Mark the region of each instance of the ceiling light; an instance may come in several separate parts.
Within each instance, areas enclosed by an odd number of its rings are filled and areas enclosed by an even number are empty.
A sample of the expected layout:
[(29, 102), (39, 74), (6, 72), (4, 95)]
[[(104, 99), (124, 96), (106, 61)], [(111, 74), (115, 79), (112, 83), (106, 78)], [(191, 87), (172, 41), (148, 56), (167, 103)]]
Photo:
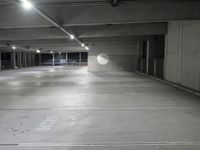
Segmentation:
[(22, 4), (23, 7), (28, 10), (32, 8), (33, 6), (31, 2), (27, 0), (20, 0)]
[(38, 48), (36, 51), (36, 53), (40, 53), (41, 52)]
[(50, 54), (53, 54), (53, 51), (50, 51)]
[(70, 35), (70, 38), (73, 39), (75, 38), (74, 35)]
[(61, 52), (59, 52), (59, 55), (61, 55)]
[(89, 50), (89, 47), (86, 46), (86, 48), (85, 46), (86, 50)]
[(83, 47), (85, 47), (85, 44), (83, 43), (80, 45)]
[(12, 49), (15, 50), (16, 48), (16, 46), (12, 46)]

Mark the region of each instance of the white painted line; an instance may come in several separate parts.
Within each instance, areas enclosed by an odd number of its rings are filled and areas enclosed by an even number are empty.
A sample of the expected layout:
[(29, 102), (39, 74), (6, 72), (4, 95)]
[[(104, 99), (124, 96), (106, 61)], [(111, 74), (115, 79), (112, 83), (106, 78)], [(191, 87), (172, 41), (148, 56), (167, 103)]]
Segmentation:
[(51, 129), (56, 122), (57, 122), (58, 118), (57, 116), (52, 116), (48, 117), (42, 122), (41, 123), (39, 126), (38, 128), (37, 126), (37, 131), (47, 131)]
[(182, 86), (172, 82), (165, 80), (164, 80), (157, 78), (154, 77), (140, 72), (138, 71), (135, 72), (139, 74), (140, 74), (154, 80), (160, 81), (161, 82), (172, 86), (185, 91), (189, 93), (191, 93), (195, 95), (200, 96), (200, 92), (198, 92), (191, 90), (188, 88), (186, 88)]
[(11, 108), (7, 109), (5, 108), (1, 109), (0, 107), (0, 111), (8, 111), (6, 110), (11, 111), (44, 111), (44, 110), (48, 111), (52, 110), (57, 111), (63, 111), (67, 110), (65, 111), (78, 110), (158, 110), (175, 109), (200, 109), (200, 107), (195, 106), (191, 107), (193, 106), (188, 106), (180, 107), (176, 106), (178, 107), (117, 107), (119, 108), (111, 107), (101, 107), (103, 108), (99, 107), (100, 108), (96, 107), (92, 108), (83, 107), (81, 108), (77, 107), (71, 108), (65, 107), (49, 108), (35, 108), (37, 109), (32, 108), (28, 109), (29, 108), (25, 109), (13, 109)]
[(200, 146), (200, 142), (101, 142), (97, 143), (20, 143), (19, 146), (24, 147), (112, 147), (117, 146), (121, 147), (136, 146), (169, 146), (173, 145), (186, 146), (191, 145)]
[(166, 109), (164, 110), (169, 109), (200, 109), (200, 107), (123, 107), (119, 108), (53, 108), (53, 110), (59, 110), (57, 111), (62, 110), (162, 110)]

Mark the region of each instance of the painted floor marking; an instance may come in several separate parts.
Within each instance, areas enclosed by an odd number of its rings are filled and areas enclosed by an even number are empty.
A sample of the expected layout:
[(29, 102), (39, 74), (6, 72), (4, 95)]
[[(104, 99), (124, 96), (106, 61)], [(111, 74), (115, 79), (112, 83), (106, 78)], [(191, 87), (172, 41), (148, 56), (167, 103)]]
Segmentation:
[(57, 122), (58, 118), (57, 116), (52, 116), (48, 117), (42, 122), (41, 123), (39, 126), (38, 128), (37, 126), (37, 131), (47, 131), (51, 129), (56, 122)]
[(101, 142), (103, 143), (99, 142), (101, 143), (20, 143), (19, 146), (24, 147), (31, 147), (29, 146), (38, 147), (108, 147), (119, 146), (123, 147), (132, 146), (169, 146), (173, 145), (182, 146), (191, 146), (195, 145), (196, 146), (200, 146), (200, 142)]

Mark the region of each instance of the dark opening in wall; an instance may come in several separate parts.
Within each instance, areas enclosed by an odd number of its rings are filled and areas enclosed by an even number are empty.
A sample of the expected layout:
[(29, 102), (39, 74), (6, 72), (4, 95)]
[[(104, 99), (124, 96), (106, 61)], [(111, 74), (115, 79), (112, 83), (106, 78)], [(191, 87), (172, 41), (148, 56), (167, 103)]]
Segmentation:
[(47, 66), (51, 66), (53, 61), (53, 55), (51, 54), (41, 54), (41, 65)]
[(66, 53), (56, 53), (55, 55), (54, 53), (54, 57), (55, 61), (54, 59), (55, 63), (53, 64), (58, 65), (65, 65), (66, 63)]
[(11, 53), (5, 53), (7, 52), (1, 54), (1, 59), (2, 69), (11, 69), (12, 68), (11, 65)]
[(73, 65), (87, 65), (88, 63), (88, 53), (86, 52), (79, 52), (81, 53), (77, 52), (72, 52), (74, 53), (70, 52), (72, 53), (68, 53), (68, 64)]
[(138, 63), (138, 67), (137, 67), (140, 72), (159, 78), (163, 79), (164, 65), (164, 54), (165, 40), (165, 36), (163, 35), (158, 35), (153, 38), (147, 41), (143, 41), (139, 42), (139, 50)]

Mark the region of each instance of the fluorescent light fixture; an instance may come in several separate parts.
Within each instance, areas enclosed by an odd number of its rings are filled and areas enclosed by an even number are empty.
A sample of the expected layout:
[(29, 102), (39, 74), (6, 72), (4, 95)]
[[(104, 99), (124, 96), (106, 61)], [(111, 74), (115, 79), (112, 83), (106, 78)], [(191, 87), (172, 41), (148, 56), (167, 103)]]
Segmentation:
[(83, 47), (85, 47), (85, 44), (83, 43), (80, 45)]
[(36, 53), (40, 53), (41, 52), (38, 48), (36, 51)]
[(27, 0), (20, 0), (20, 2), (21, 2), (23, 7), (25, 7), (23, 8), (28, 10), (32, 8), (33, 6), (31, 2)]
[(70, 37), (72, 40), (75, 39), (74, 35), (70, 35)]
[(85, 46), (86, 50), (89, 50), (89, 47)]
[(12, 49), (15, 50), (16, 48), (16, 46), (12, 46)]

